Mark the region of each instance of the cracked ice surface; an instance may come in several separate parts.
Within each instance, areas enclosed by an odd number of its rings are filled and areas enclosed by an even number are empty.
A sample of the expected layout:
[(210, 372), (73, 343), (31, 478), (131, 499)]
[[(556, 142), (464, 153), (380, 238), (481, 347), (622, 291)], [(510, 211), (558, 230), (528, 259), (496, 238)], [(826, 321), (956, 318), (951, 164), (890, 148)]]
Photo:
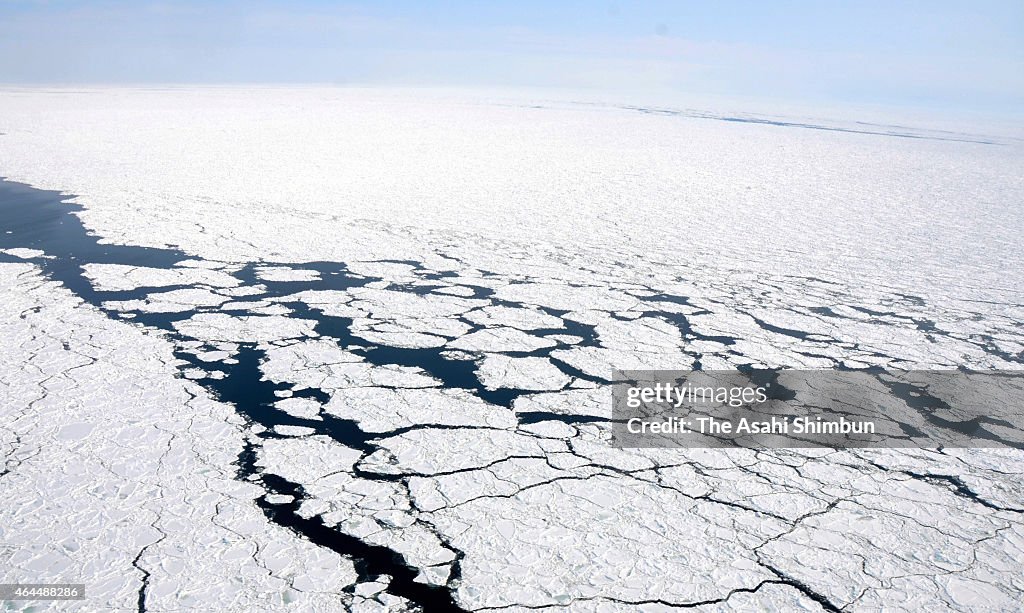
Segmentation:
[(119, 264), (90, 264), (85, 265), (86, 276), (99, 288), (106, 291), (129, 290), (141, 287), (157, 287), (201, 284), (219, 287), (230, 287), (238, 284), (234, 278), (220, 271), (197, 268), (166, 269), (146, 267), (136, 267)]
[[(278, 608), (291, 599), (310, 609), (394, 610), (409, 603), (427, 608), (621, 610), (806, 608), (810, 609), (1015, 610), (1023, 595), (1024, 459), (1018, 450), (621, 450), (608, 446), (610, 369), (762, 366), (1019, 369), (1024, 361), (1022, 282), (1021, 142), (1007, 137), (997, 144), (834, 133), (676, 117), (617, 107), (492, 105), (479, 98), (336, 90), (224, 90), (0, 93), (0, 171), (15, 179), (76, 194), (85, 224), (108, 248), (105, 262), (84, 262), (84, 304), (42, 274), (77, 276), (47, 265), (56, 253), (13, 245), (4, 272), (5, 412), (16, 426), (3, 434), (5, 499), (17, 501), (0, 526), (25, 526), (0, 559), (5, 576), (81, 576), (112, 607), (133, 608), (142, 587), (150, 611), (188, 604), (194, 592), (226, 606)], [(63, 472), (96, 487), (58, 488), (51, 476)], [(138, 263), (116, 244), (160, 247)], [(100, 539), (74, 541), (78, 526)]]
[(135, 610), (143, 594), (149, 611), (195, 606), (221, 609), (274, 608), (289, 602), (311, 607), (345, 606), (340, 589), (356, 582), (349, 560), (292, 537), (288, 531), (267, 522), (251, 502), (258, 488), (234, 479), (232, 463), (238, 452), (241, 421), (230, 407), (212, 400), (201, 388), (176, 377), (170, 346), (164, 341), (108, 319), (44, 277), (30, 264), (0, 264), (1, 361), (6, 367), (0, 378), (5, 426), (0, 451), (5, 466), (0, 475), (0, 494), (6, 502), (0, 510), (0, 582), (57, 582), (73, 578), (88, 585), (90, 609)]

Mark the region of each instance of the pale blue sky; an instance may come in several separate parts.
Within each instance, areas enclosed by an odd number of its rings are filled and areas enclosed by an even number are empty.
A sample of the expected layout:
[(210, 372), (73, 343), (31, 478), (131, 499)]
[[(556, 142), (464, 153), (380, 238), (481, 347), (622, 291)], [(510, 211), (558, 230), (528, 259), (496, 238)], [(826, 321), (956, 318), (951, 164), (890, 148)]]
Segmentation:
[(698, 2), (566, 2), (521, 0), (517, 2), (434, 2), (338, 3), (307, 0), (292, 2), (108, 2), (0, 0), (0, 83), (320, 83), (532, 87), (738, 95), (847, 103), (877, 103), (1018, 113), (1024, 106), (1024, 0), (926, 1), (734, 0)]

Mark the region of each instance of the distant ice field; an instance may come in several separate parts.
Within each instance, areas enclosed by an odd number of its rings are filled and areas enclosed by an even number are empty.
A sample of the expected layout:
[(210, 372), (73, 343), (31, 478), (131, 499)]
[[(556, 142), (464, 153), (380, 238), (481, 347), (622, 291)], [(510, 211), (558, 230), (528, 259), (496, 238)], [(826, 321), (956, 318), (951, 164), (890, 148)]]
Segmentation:
[(1014, 610), (1024, 594), (1023, 456), (1019, 450), (705, 450), (615, 449), (608, 446), (611, 369), (846, 368), (1022, 368), (1024, 142), (1008, 130), (818, 113), (765, 115), (741, 110), (456, 92), (313, 88), (1, 89), (0, 93), (0, 382), (3, 386), (0, 495), (0, 582), (72, 580), (88, 584), (89, 608), (359, 611), (774, 609)]
[[(175, 245), (208, 258), (283, 260), (417, 259), (440, 248), (512, 273), (529, 274), (533, 268), (575, 275), (580, 265), (621, 278), (673, 274), (676, 265), (714, 266), (723, 272), (775, 272), (933, 293), (938, 298), (1014, 296), (1021, 289), (1024, 142), (1011, 136), (912, 127), (912, 117), (894, 126), (859, 126), (874, 131), (922, 136), (914, 138), (723, 121), (740, 111), (688, 110), (683, 106), (663, 112), (561, 101), (497, 99), (475, 94), (332, 89), (178, 89), (63, 91), (5, 90), (0, 103), (0, 166), (7, 178), (74, 194), (86, 206), (85, 222), (107, 239), (151, 246)], [(784, 123), (853, 128), (858, 118), (769, 117)]]

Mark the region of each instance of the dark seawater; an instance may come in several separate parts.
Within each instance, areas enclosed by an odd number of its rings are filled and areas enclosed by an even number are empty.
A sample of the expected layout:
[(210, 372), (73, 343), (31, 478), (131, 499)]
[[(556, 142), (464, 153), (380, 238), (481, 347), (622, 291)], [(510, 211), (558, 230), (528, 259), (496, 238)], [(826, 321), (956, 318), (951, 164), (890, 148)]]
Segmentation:
[[(123, 312), (104, 309), (103, 302), (144, 299), (153, 291), (167, 291), (189, 286), (142, 288), (125, 291), (99, 291), (84, 274), (83, 264), (97, 263), (172, 269), (182, 260), (197, 259), (180, 250), (100, 244), (97, 236), (87, 231), (76, 214), (83, 207), (66, 202), (66, 195), (0, 179), (0, 248), (29, 248), (44, 251), (47, 257), (31, 259), (48, 278), (59, 282), (87, 303), (122, 321)], [(319, 517), (308, 519), (297, 514), (305, 495), (301, 486), (256, 466), (258, 442), (248, 441), (238, 459), (237, 478), (261, 484), (266, 493), (255, 501), (270, 520), (290, 529), (313, 542), (353, 559), (361, 582), (383, 575), (393, 577), (387, 592), (407, 599), (425, 611), (461, 611), (451, 594), (459, 579), (462, 554), (437, 535), (441, 543), (452, 551), (455, 557), (448, 586), (432, 586), (414, 581), (418, 572), (395, 550), (368, 543), (323, 524)], [(364, 433), (356, 422), (322, 412), (319, 419), (296, 418), (273, 405), (282, 398), (275, 392), (288, 391), (292, 397), (309, 398), (323, 404), (329, 400), (328, 392), (317, 389), (293, 389), (291, 385), (264, 380), (259, 366), (266, 354), (255, 343), (242, 343), (234, 357), (238, 362), (215, 364), (227, 376), (198, 380), (214, 397), (233, 406), (248, 421), (268, 428), (256, 438), (275, 438), (274, 425), (304, 426), (367, 455), (378, 449), (374, 442), (395, 433)], [(302, 302), (286, 302), (295, 317), (316, 320), (316, 333), (336, 340), (340, 346), (362, 345), (352, 350), (371, 364), (416, 367), (440, 380), (444, 387), (468, 389), (495, 405), (508, 407), (524, 390), (486, 390), (475, 374), (476, 363), (472, 360), (449, 359), (441, 355), (443, 348), (413, 349), (374, 345), (351, 334), (352, 319), (327, 316)], [(341, 290), (380, 280), (351, 273), (339, 262), (305, 262), (295, 267), (320, 272), (319, 281), (268, 281), (257, 278), (257, 268), (266, 263), (250, 262), (232, 274), (246, 286), (263, 285), (267, 290), (250, 296), (232, 297), (233, 302), (252, 302), (308, 290)], [(177, 333), (172, 324), (205, 312), (218, 312), (217, 307), (198, 307), (181, 313), (149, 313), (134, 310), (129, 324), (162, 330), (169, 339), (176, 342), (195, 340)], [(565, 329), (542, 330), (539, 334), (576, 334), (594, 343), (595, 331), (572, 321)], [(187, 351), (174, 352), (189, 367), (205, 370), (211, 366)], [(404, 483), (403, 477), (365, 472), (356, 468), (358, 478)], [(270, 504), (265, 497), (270, 494), (293, 495), (294, 503)], [(139, 593), (139, 609), (145, 610), (147, 582)], [(0, 253), (0, 262), (19, 262), (25, 260)], [(444, 286), (420, 287), (410, 288), (421, 294)], [(478, 297), (489, 297), (489, 289), (476, 287)], [(494, 304), (520, 305), (491, 299)], [(547, 355), (549, 348), (529, 355)], [(425, 275), (437, 275), (421, 268)]]

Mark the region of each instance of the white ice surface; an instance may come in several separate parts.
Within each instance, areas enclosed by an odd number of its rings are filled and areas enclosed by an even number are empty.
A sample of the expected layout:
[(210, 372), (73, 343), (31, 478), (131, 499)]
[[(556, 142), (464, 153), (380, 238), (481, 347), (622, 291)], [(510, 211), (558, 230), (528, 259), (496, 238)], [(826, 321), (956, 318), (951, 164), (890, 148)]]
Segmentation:
[(287, 530), (269, 523), (251, 500), (261, 492), (254, 486), (234, 480), (234, 461), (241, 447), (240, 419), (231, 407), (212, 401), (202, 388), (177, 377), (170, 343), (107, 318), (25, 264), (0, 264), (0, 362), (4, 365), (0, 411), (5, 420), (0, 439), (0, 499), (0, 583), (86, 583), (89, 610), (135, 610), (143, 578), (148, 576), (147, 609), (157, 611), (196, 607), (209, 610), (276, 609), (291, 603), (304, 609), (335, 610), (346, 604), (340, 590), (356, 581), (350, 561), (297, 538)]
[[(303, 485), (302, 513), (406, 556), (427, 583), (447, 582), (457, 550), (463, 579), (452, 587), (459, 605), (513, 610), (656, 611), (705, 602), (707, 610), (817, 609), (813, 593), (838, 607), (915, 610), (1015, 610), (1022, 593), (1021, 453), (989, 451), (617, 450), (607, 444), (608, 391), (566, 369), (600, 381), (614, 368), (733, 368), (739, 365), (1020, 368), (1024, 282), (1024, 145), (1014, 137), (992, 134), (993, 144), (856, 134), (658, 114), (615, 106), (493, 99), (485, 95), (341, 89), (0, 90), (0, 173), (14, 180), (75, 194), (87, 227), (109, 242), (178, 247), (195, 259), (170, 270), (87, 264), (88, 275), (103, 292), (152, 286), (146, 301), (110, 308), (162, 312), (238, 299), (176, 325), (202, 352), (209, 343), (273, 343), (260, 370), (268, 380), (329, 393), (327, 404), (282, 394), (277, 406), (296, 419), (350, 419), (377, 438), (371, 455), (289, 426), (258, 446), (259, 466)], [(23, 264), (3, 264), (2, 374), (13, 429), (0, 442), (9, 471), (0, 479), (1, 511), (3, 578), (77, 576), (93, 584), (99, 606), (133, 608), (143, 574), (130, 561), (149, 571), (149, 609), (172, 609), (198, 593), (214, 606), (276, 609), (292, 598), (304, 609), (396, 610), (400, 604), (374, 580), (342, 593), (355, 580), (351, 563), (271, 524), (253, 504), (259, 488), (232, 479), (243, 436), (233, 412), (175, 373), (170, 343), (82, 306)], [(486, 388), (529, 390), (508, 408), (486, 403), (415, 368), (374, 365), (289, 313), (296, 300), (328, 315), (353, 319), (352, 336), (388, 348), (444, 348), (472, 364)], [(346, 262), (350, 272), (377, 279), (366, 288), (302, 292), (303, 261)], [(296, 295), (273, 302), (242, 302), (262, 288), (243, 286), (227, 272), (246, 262), (261, 262), (263, 282), (296, 281)], [(596, 344), (559, 337), (534, 333), (569, 321), (595, 326)], [(517, 414), (585, 417), (519, 424)], [(98, 485), (67, 488), (53, 482), (56, 474)], [(977, 499), (944, 481), (919, 475), (954, 475)]]

